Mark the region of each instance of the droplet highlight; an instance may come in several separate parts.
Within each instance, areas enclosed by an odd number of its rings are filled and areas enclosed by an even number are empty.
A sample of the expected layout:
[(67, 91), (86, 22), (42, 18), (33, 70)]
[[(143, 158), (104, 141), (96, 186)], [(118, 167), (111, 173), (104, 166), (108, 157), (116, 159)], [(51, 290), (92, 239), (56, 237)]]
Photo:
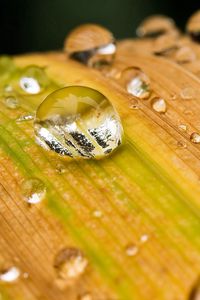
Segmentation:
[(102, 158), (114, 151), (122, 142), (123, 129), (118, 114), (108, 99), (104, 95), (97, 91), (88, 87), (78, 86), (71, 86), (56, 91), (48, 96), (39, 107), (36, 113), (36, 119), (34, 125), (37, 141), (43, 148), (43, 144), (47, 148), (63, 156), (69, 156), (75, 158)]
[(21, 188), (23, 197), (26, 202), (30, 204), (37, 204), (42, 201), (45, 198), (46, 194), (46, 188), (44, 184), (40, 179), (36, 178), (31, 178), (29, 179), (24, 181)]
[(165, 100), (161, 98), (157, 97), (156, 97), (152, 99), (151, 103), (153, 110), (159, 113), (165, 113), (167, 110), (167, 104)]

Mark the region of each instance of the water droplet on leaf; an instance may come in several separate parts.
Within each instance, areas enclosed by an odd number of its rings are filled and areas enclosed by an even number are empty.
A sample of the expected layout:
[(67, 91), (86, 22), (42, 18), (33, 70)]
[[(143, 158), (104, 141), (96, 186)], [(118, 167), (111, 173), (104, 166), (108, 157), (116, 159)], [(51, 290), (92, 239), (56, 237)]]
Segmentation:
[(146, 243), (149, 239), (149, 236), (147, 234), (143, 234), (140, 238), (140, 242), (142, 243)]
[(159, 15), (154, 15), (145, 19), (140, 25), (137, 29), (137, 35), (140, 37), (145, 37), (154, 38), (164, 34), (167, 33), (167, 32), (175, 29), (174, 22), (171, 18), (165, 16)]
[(138, 252), (138, 248), (135, 244), (131, 244), (127, 246), (125, 250), (126, 250), (126, 255), (129, 256), (135, 256)]
[(64, 50), (68, 53), (70, 57), (92, 67), (100, 67), (105, 64), (110, 64), (113, 60), (116, 49), (113, 36), (111, 32), (110, 32), (105, 28), (101, 26), (93, 24), (86, 24), (78, 27), (73, 30), (68, 36), (65, 41)]
[(190, 139), (192, 143), (199, 144), (200, 142), (200, 134), (196, 132), (194, 132), (190, 135)]
[(45, 69), (40, 68), (36, 66), (31, 66), (24, 68), (20, 73), (19, 81), (19, 85), (21, 89), (22, 90), (26, 93), (29, 94), (37, 94), (43, 91), (48, 85), (49, 84), (49, 80), (44, 70)]
[(186, 148), (187, 146), (187, 144), (183, 141), (178, 141), (177, 144), (178, 147), (181, 148)]
[(34, 114), (28, 113), (30, 114), (25, 114), (16, 119), (16, 123), (17, 122), (21, 123), (20, 122), (30, 121), (34, 119)]
[(181, 98), (185, 100), (189, 100), (195, 97), (196, 95), (196, 94), (195, 90), (191, 87), (186, 87), (182, 89), (180, 93)]
[(126, 88), (127, 92), (134, 96), (138, 97), (141, 99), (148, 99), (151, 93), (150, 86), (150, 81), (147, 75), (138, 68), (136, 67), (128, 67), (122, 71), (121, 76), (119, 79), (120, 84), (124, 86)]
[(82, 295), (77, 299), (80, 300), (92, 300), (93, 299), (91, 294), (87, 293), (86, 293)]
[(61, 155), (77, 158), (101, 158), (112, 152), (114, 150), (121, 144), (123, 131), (119, 117), (109, 100), (102, 94), (95, 90), (88, 87), (78, 86), (71, 86), (55, 91), (47, 97), (39, 107), (36, 113), (36, 118), (34, 126), (37, 137), (41, 146), (46, 145), (49, 149)]
[(157, 112), (161, 113), (165, 113), (167, 109), (167, 105), (165, 100), (161, 98), (157, 97), (156, 97), (152, 99), (151, 103), (153, 110), (155, 110)]
[(56, 256), (54, 262), (54, 268), (55, 268), (58, 279), (59, 279), (66, 282), (66, 284), (70, 284), (74, 283), (74, 281), (78, 280), (80, 277), (85, 271), (88, 264), (88, 261), (84, 255), (79, 249), (73, 248), (63, 248)]
[(187, 125), (183, 124), (179, 124), (181, 125), (178, 125), (178, 129), (183, 132), (186, 132), (187, 130)]
[(0, 271), (0, 282), (10, 283), (16, 281), (19, 277), (21, 273), (19, 269), (17, 267), (13, 266), (5, 270)]
[(197, 42), (200, 42), (200, 10), (199, 10), (193, 14), (189, 19), (186, 26), (187, 31), (193, 40)]
[(46, 192), (46, 188), (44, 184), (40, 179), (36, 178), (31, 178), (29, 179), (24, 181), (22, 185), (22, 193), (24, 198), (27, 203), (32, 204), (36, 204), (40, 202), (45, 198)]
[(102, 216), (102, 211), (98, 210), (94, 210), (93, 212), (93, 216), (97, 218), (101, 218)]
[(17, 109), (19, 107), (19, 103), (18, 99), (14, 96), (9, 96), (5, 98), (5, 103), (6, 107), (8, 107), (10, 109)]

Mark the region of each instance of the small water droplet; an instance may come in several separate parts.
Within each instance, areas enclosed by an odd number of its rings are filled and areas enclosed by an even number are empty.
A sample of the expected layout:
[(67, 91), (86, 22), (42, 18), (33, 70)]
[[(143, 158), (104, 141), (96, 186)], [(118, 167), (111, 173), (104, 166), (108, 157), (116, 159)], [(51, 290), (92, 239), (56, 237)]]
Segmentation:
[(4, 92), (9, 93), (13, 91), (13, 89), (11, 85), (7, 84), (4, 86)]
[(13, 266), (5, 270), (0, 271), (0, 282), (10, 283), (16, 281), (19, 277), (21, 273), (19, 269), (17, 267)]
[(93, 216), (96, 218), (101, 218), (102, 216), (102, 211), (98, 210), (94, 210), (93, 212)]
[(26, 93), (29, 94), (36, 94), (40, 93), (43, 89), (47, 87), (49, 83), (49, 80), (44, 70), (45, 69), (40, 68), (36, 66), (30, 66), (23, 69), (20, 74), (19, 83), (20, 88)]
[(113, 61), (114, 55), (116, 51), (116, 47), (112, 33), (105, 28), (101, 26), (93, 24), (86, 24), (77, 27), (69, 34), (65, 41), (64, 50), (68, 53), (70, 57), (92, 67), (100, 67), (105, 64), (109, 64)]
[(140, 238), (140, 242), (142, 243), (146, 243), (149, 239), (149, 236), (147, 234), (143, 234)]
[(151, 104), (153, 109), (157, 112), (161, 113), (165, 113), (167, 109), (167, 105), (165, 100), (161, 98), (157, 97), (156, 97), (152, 99)]
[(63, 248), (56, 256), (54, 262), (54, 267), (56, 271), (57, 275), (58, 278), (66, 282), (66, 284), (71, 284), (75, 281), (79, 279), (80, 277), (85, 271), (88, 264), (88, 261), (84, 255), (79, 249), (73, 248)]
[(150, 86), (150, 81), (148, 77), (140, 68), (134, 67), (128, 67), (121, 72), (121, 75), (119, 79), (119, 83), (125, 87), (128, 93), (129, 93), (134, 96), (138, 97), (141, 99), (148, 99), (151, 93)]
[(86, 293), (82, 295), (77, 299), (80, 300), (92, 300), (93, 298), (91, 294), (90, 293)]
[(129, 107), (134, 110), (136, 110), (140, 108), (139, 101), (137, 99), (133, 99), (133, 101), (132, 99)]
[(16, 119), (16, 122), (18, 122), (21, 123), (19, 122), (32, 121), (34, 118), (34, 114), (29, 113), (27, 114), (21, 115), (20, 117)]
[(138, 252), (138, 248), (135, 244), (131, 244), (127, 246), (125, 250), (126, 250), (126, 255), (129, 256), (135, 256)]
[(196, 91), (191, 87), (186, 87), (182, 89), (180, 93), (181, 98), (185, 100), (189, 100), (195, 97), (196, 95)]
[(169, 31), (173, 30), (175, 26), (174, 25), (174, 21), (170, 18), (165, 16), (159, 15), (154, 15), (147, 18), (141, 23), (136, 32), (139, 37), (147, 37), (154, 38), (164, 34)]
[(193, 132), (190, 136), (190, 140), (192, 143), (199, 144), (200, 142), (200, 134), (196, 132)]
[(193, 14), (189, 19), (186, 26), (187, 31), (193, 40), (197, 42), (200, 42), (200, 10), (199, 10)]
[(170, 96), (170, 100), (172, 100), (173, 101), (177, 99), (177, 95), (175, 93)]
[(19, 107), (19, 103), (17, 98), (14, 96), (9, 96), (5, 98), (5, 103), (6, 107), (8, 107), (10, 109), (17, 109)]
[(77, 158), (100, 158), (109, 154), (121, 144), (123, 131), (119, 117), (109, 100), (103, 95), (97, 91), (88, 87), (78, 86), (72, 86), (57, 90), (48, 96), (39, 107), (36, 113), (36, 119), (34, 125), (36, 134), (41, 146), (45, 143), (49, 149), (61, 155)]
[(179, 124), (181, 125), (178, 125), (178, 129), (183, 132), (186, 132), (187, 130), (187, 125), (183, 124)]
[(46, 194), (46, 188), (44, 184), (40, 179), (36, 178), (31, 178), (29, 179), (24, 181), (22, 185), (22, 193), (24, 198), (27, 203), (32, 204), (36, 204), (42, 201), (44, 198)]
[(29, 274), (26, 272), (23, 273), (23, 278), (26, 279), (28, 279), (29, 278)]
[(56, 166), (56, 171), (60, 174), (64, 174), (67, 170), (66, 166), (65, 165), (61, 163), (57, 163)]
[(182, 47), (175, 52), (175, 56), (174, 57), (176, 61), (176, 62), (181, 63), (188, 63), (194, 61), (196, 59), (196, 55), (195, 52), (189, 47), (186, 46)]
[(186, 148), (187, 146), (187, 144), (183, 141), (178, 141), (177, 143), (177, 147), (182, 148)]

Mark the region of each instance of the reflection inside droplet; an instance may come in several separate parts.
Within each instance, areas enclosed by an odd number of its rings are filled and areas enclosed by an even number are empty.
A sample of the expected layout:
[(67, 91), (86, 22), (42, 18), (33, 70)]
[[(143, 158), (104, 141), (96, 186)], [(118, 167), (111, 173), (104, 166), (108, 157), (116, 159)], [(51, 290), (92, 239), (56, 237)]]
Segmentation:
[(142, 99), (148, 99), (151, 93), (150, 86), (150, 81), (147, 75), (143, 72), (142, 72), (140, 68), (134, 67), (128, 67), (121, 72), (121, 75), (119, 79), (119, 83), (125, 87), (128, 93), (129, 93), (134, 96), (138, 97)]
[(193, 132), (190, 136), (190, 141), (195, 144), (200, 144), (200, 134), (196, 132)]
[(73, 157), (92, 158), (100, 158), (110, 153), (114, 150), (121, 144), (123, 131), (119, 117), (112, 105), (106, 97), (97, 91), (87, 87), (77, 86), (73, 86), (61, 89), (54, 92), (47, 97), (39, 107), (36, 114), (36, 120), (34, 126), (37, 137), (41, 146), (45, 145), (45, 147), (61, 155)]

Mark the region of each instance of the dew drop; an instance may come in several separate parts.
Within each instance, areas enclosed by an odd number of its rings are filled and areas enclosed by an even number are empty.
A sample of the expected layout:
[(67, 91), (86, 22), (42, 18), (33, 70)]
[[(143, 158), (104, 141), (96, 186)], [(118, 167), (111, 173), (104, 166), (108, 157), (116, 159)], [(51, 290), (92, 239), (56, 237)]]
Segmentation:
[(191, 87), (186, 87), (182, 89), (180, 93), (181, 98), (185, 100), (189, 100), (195, 97), (196, 95), (196, 94), (195, 90)]
[(0, 273), (0, 282), (10, 283), (16, 281), (19, 277), (21, 273), (19, 269), (17, 267), (13, 266), (5, 270), (2, 270)]
[(137, 99), (133, 99), (133, 101), (132, 99), (129, 108), (130, 106), (130, 109), (136, 110), (140, 108), (139, 101)]
[(196, 55), (195, 52), (189, 47), (186, 46), (182, 47), (176, 51), (175, 55), (174, 59), (175, 57), (176, 62), (181, 63), (188, 63), (194, 61), (196, 59)]
[(101, 26), (94, 24), (87, 24), (76, 27), (67, 37), (65, 42), (64, 49), (68, 54), (72, 58), (79, 61), (92, 67), (100, 67), (105, 64), (109, 64), (113, 61), (114, 55), (116, 51), (116, 47), (114, 39), (112, 33), (105, 28)]
[(98, 210), (94, 210), (93, 212), (93, 216), (96, 218), (101, 218), (102, 216), (102, 211)]
[(138, 248), (135, 244), (131, 244), (127, 246), (125, 250), (126, 251), (126, 255), (129, 256), (135, 256), (138, 252)]
[(43, 147), (44, 144), (49, 149), (63, 156), (68, 156), (76, 158), (101, 158), (109, 154), (121, 144), (123, 131), (119, 116), (108, 99), (103, 95), (97, 91), (88, 87), (78, 86), (70, 86), (56, 91), (48, 96), (39, 107), (36, 113), (36, 119), (34, 125), (35, 131), (39, 144)]
[(29, 273), (25, 272), (23, 274), (23, 278), (26, 279), (30, 278), (29, 277)]
[(57, 173), (62, 174), (64, 174), (67, 170), (64, 164), (60, 163), (57, 163), (56, 165), (56, 169)]
[(138, 97), (141, 99), (148, 99), (151, 93), (150, 86), (150, 81), (147, 75), (140, 69), (136, 67), (128, 67), (121, 72), (121, 75), (119, 79), (119, 83), (125, 87), (128, 93), (129, 93), (134, 96)]
[(200, 42), (200, 10), (199, 10), (193, 14), (189, 19), (186, 26), (186, 29), (192, 39), (197, 42)]
[(63, 248), (56, 256), (54, 262), (54, 266), (58, 279), (62, 280), (66, 282), (66, 284), (70, 284), (74, 283), (74, 281), (78, 280), (80, 277), (85, 271), (88, 264), (88, 261), (84, 255), (79, 249), (73, 248)]
[(177, 147), (180, 148), (187, 148), (187, 144), (183, 141), (178, 141), (177, 143)]
[(140, 25), (137, 29), (136, 32), (139, 37), (143, 37), (154, 38), (164, 34), (174, 29), (175, 28), (174, 23), (174, 21), (170, 18), (165, 16), (159, 15), (154, 15), (145, 19)]
[(196, 132), (193, 132), (190, 136), (190, 140), (192, 143), (199, 144), (200, 142), (200, 134)]
[(167, 105), (165, 100), (161, 98), (156, 97), (152, 99), (151, 103), (153, 110), (155, 110), (157, 112), (161, 113), (165, 113), (167, 109)]
[(143, 234), (140, 238), (140, 242), (142, 243), (146, 243), (149, 239), (149, 236), (147, 234)]
[(93, 298), (91, 294), (90, 293), (86, 293), (82, 295), (77, 299), (80, 300), (92, 300)]
[(9, 93), (13, 91), (13, 89), (11, 85), (7, 84), (6, 84), (3, 89), (5, 91), (3, 92)]
[(32, 204), (36, 204), (40, 202), (45, 198), (46, 192), (46, 188), (44, 184), (40, 179), (36, 178), (31, 178), (23, 182), (22, 187), (22, 193), (24, 198), (27, 203)]
[(5, 103), (6, 107), (8, 107), (10, 109), (17, 109), (19, 106), (19, 102), (17, 98), (13, 96), (9, 96), (5, 98)]
[(20, 88), (26, 93), (29, 94), (36, 94), (40, 93), (43, 89), (47, 87), (49, 83), (49, 80), (44, 70), (45, 69), (40, 68), (36, 66), (30, 66), (23, 69), (20, 74), (19, 83)]
[(183, 132), (186, 132), (187, 130), (187, 125), (183, 124), (179, 124), (181, 125), (178, 125), (178, 129)]

